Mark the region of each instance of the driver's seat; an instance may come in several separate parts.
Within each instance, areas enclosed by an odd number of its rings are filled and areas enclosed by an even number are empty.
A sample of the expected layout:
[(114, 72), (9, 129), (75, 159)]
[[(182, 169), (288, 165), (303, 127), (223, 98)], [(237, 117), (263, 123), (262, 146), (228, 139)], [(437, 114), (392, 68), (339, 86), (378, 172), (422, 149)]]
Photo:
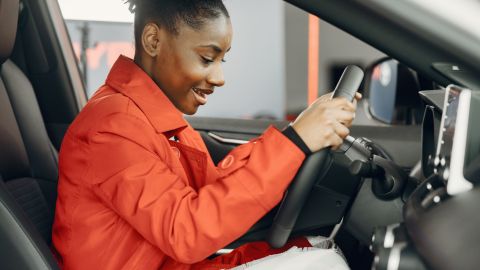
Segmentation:
[(58, 269), (58, 266), (48, 246), (51, 236), (51, 228), (56, 194), (57, 168), (57, 161), (56, 152), (51, 146), (34, 92), (29, 80), (15, 64), (9, 60), (15, 41), (19, 8), (19, 0), (1, 0), (0, 5), (0, 69), (0, 252), (1, 269)]

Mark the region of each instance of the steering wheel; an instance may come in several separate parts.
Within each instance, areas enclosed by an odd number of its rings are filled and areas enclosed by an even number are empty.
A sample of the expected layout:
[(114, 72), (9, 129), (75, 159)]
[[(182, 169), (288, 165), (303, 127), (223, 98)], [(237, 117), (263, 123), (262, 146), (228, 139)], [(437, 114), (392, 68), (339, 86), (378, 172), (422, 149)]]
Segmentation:
[[(288, 239), (300, 213), (313, 186), (320, 175), (321, 171), (325, 164), (330, 150), (329, 148), (324, 148), (306, 158), (296, 175), (285, 195), (282, 201), (274, 219), (267, 238), (267, 242), (274, 248), (279, 248), (284, 246)], [(362, 69), (353, 65), (346, 67), (334, 91), (333, 98), (340, 97), (345, 97), (352, 102), (356, 92), (360, 85), (363, 78), (363, 73)]]

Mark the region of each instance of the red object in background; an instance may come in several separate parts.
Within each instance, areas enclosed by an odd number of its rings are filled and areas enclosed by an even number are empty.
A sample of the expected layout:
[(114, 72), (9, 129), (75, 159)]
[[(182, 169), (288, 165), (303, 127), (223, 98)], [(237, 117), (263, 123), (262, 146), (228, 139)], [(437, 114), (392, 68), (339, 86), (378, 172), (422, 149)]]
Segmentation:
[(308, 105), (312, 104), (316, 100), (318, 96), (318, 89), (319, 57), (319, 40), (320, 42), (319, 18), (313, 15), (309, 15), (309, 22), (308, 26), (309, 30), (308, 39)]
[(293, 114), (291, 113), (286, 115), (286, 120), (292, 122), (298, 117), (298, 114)]
[[(89, 70), (97, 70), (100, 65), (100, 61), (102, 57), (107, 57), (107, 63), (109, 70), (120, 55), (124, 55), (128, 57), (133, 58), (135, 50), (133, 44), (130, 42), (114, 41), (109, 42), (100, 42), (96, 43), (92, 48), (87, 48), (86, 52), (88, 67)], [(80, 61), (81, 48), (79, 42), (73, 42), (73, 48), (78, 61)]]
[(382, 71), (380, 67), (380, 65), (376, 65), (378, 66), (375, 66), (372, 72), (372, 79), (374, 80), (378, 80), (376, 81), (380, 80), (380, 79), (382, 75)]

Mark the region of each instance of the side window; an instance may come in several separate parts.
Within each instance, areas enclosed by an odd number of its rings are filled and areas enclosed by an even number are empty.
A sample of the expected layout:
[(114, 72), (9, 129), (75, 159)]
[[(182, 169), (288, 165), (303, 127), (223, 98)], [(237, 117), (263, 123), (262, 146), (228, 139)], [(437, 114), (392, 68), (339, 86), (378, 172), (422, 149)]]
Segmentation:
[[(292, 120), (307, 106), (309, 82), (312, 76), (316, 81), (314, 95), (318, 96), (332, 90), (344, 67), (349, 64), (356, 64), (364, 68), (385, 55), (348, 34), (321, 20), (311, 21), (313, 16), (285, 2), (276, 0), (229, 0), (224, 2), (229, 11), (234, 31), (232, 49), (226, 56), (226, 61), (223, 65), (226, 84), (210, 96), (207, 105), (200, 108), (196, 115), (209, 117), (259, 119)], [(112, 65), (120, 54), (133, 58), (134, 49), (133, 17), (123, 0), (86, 0), (82, 1), (66, 0), (59, 1), (83, 77), (88, 98), (103, 84)], [(318, 26), (316, 38), (317, 54), (314, 62), (317, 68), (315, 74), (309, 73), (311, 30), (312, 25)]]
[(60, 5), (70, 37), (72, 44), (83, 79), (87, 93), (89, 99), (97, 89), (103, 84), (108, 73), (113, 64), (120, 54), (133, 57), (134, 53), (133, 30), (133, 16), (128, 10), (127, 6), (121, 0), (104, 0), (100, 1), (86, 0), (82, 1), (64, 0), (59, 0)]

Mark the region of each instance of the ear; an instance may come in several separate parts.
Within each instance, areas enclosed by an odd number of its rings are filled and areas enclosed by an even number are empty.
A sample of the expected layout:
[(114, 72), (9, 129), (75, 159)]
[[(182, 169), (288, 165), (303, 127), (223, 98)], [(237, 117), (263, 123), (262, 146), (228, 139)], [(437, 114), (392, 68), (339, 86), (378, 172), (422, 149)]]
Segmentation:
[(149, 56), (154, 57), (159, 53), (160, 47), (161, 34), (161, 30), (156, 24), (151, 22), (152, 23), (147, 23), (144, 27), (142, 32), (141, 41), (144, 52), (148, 54)]

